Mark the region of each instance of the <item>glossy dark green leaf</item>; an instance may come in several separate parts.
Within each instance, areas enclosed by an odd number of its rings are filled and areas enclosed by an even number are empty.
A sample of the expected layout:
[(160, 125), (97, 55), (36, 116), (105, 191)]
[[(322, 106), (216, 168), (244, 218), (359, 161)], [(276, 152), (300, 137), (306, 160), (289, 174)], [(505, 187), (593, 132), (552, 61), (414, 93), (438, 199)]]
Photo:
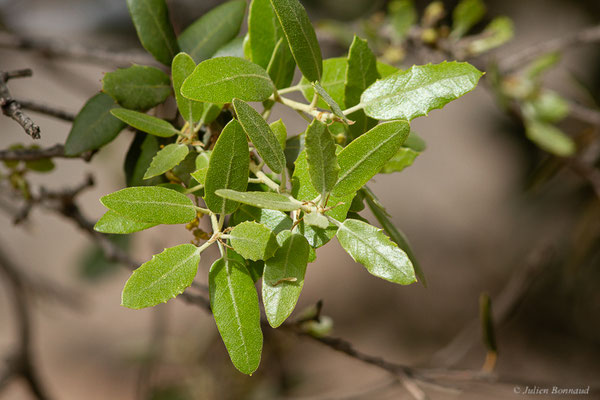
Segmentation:
[(111, 114), (120, 120), (141, 131), (152, 134), (152, 135), (162, 137), (171, 137), (181, 132), (173, 127), (170, 123), (162, 119), (139, 112), (122, 108), (116, 108), (111, 110)]
[(197, 64), (211, 57), (220, 48), (236, 37), (239, 31), (244, 15), (246, 3), (244, 0), (233, 0), (216, 7), (201, 17), (183, 31), (178, 39), (179, 45), (181, 49), (190, 55)]
[(160, 62), (169, 66), (173, 57), (178, 53), (179, 49), (173, 28), (170, 21), (168, 9), (165, 0), (127, 0), (128, 8), (142, 46)]
[(255, 63), (266, 69), (271, 61), (273, 53), (278, 42), (283, 37), (283, 33), (276, 15), (271, 5), (269, 0), (252, 0), (249, 10), (248, 24), (249, 44), (251, 57), (250, 59)]
[(229, 234), (230, 243), (234, 250), (244, 258), (254, 261), (261, 260), (266, 260), (273, 256), (278, 246), (275, 236), (271, 230), (264, 225), (253, 221), (246, 221), (235, 226)]
[(240, 191), (245, 191), (248, 183), (249, 171), (249, 150), (246, 135), (241, 126), (236, 120), (232, 120), (226, 126), (221, 133), (215, 145), (210, 157), (210, 161), (205, 180), (205, 194), (204, 199), (208, 208), (215, 213), (224, 214), (232, 213), (240, 205), (234, 201), (228, 201), (217, 195), (215, 192), (220, 189), (230, 189)]
[(294, 199), (282, 194), (270, 192), (241, 192), (233, 190), (223, 189), (216, 191), (216, 194), (222, 198), (245, 204), (251, 205), (256, 207), (282, 211), (291, 211), (299, 209), (302, 205), (302, 203)]
[(306, 153), (308, 166), (308, 170), (313, 186), (323, 197), (327, 197), (328, 194), (337, 182), (339, 170), (336, 155), (336, 148), (334, 140), (326, 125), (315, 118), (308, 127), (305, 136)]
[(100, 200), (105, 207), (118, 213), (127, 218), (143, 222), (166, 224), (178, 224), (190, 222), (196, 217), (196, 213), (195, 206), (189, 198), (178, 192), (170, 189), (153, 186), (148, 187), (134, 187), (122, 189), (116, 192), (103, 196)]
[(453, 24), (451, 34), (453, 38), (457, 39), (461, 37), (465, 34), (485, 16), (486, 6), (482, 0), (461, 0), (453, 11)]
[(273, 257), (265, 261), (263, 276), (262, 295), (266, 316), (270, 325), (275, 328), (279, 326), (289, 317), (296, 305), (302, 289), (307, 266), (310, 247), (305, 237), (299, 234), (291, 234), (288, 230), (279, 234), (285, 238)]
[(292, 54), (302, 74), (311, 82), (320, 80), (323, 68), (321, 50), (313, 27), (304, 8), (298, 0), (270, 0), (272, 6), (280, 23)]
[(355, 193), (376, 174), (380, 171), (387, 161), (398, 152), (402, 144), (408, 136), (410, 129), (408, 122), (404, 121), (392, 121), (378, 125), (346, 146), (338, 155), (340, 170), (338, 181), (333, 189), (332, 194), (339, 197)]
[[(345, 107), (344, 96), (344, 88), (347, 65), (347, 60), (343, 57), (338, 57), (323, 60), (323, 72), (319, 83), (340, 107)], [(309, 103), (312, 101), (314, 94), (314, 89), (311, 82), (303, 76), (299, 83), (303, 95)], [(324, 109), (328, 108), (327, 103), (322, 99), (318, 99), (317, 106)]]
[(368, 191), (365, 197), (367, 204), (381, 226), (389, 236), (391, 240), (397, 244), (408, 256), (413, 266), (416, 275), (419, 281), (427, 288), (427, 281), (424, 273), (404, 233), (398, 229), (396, 227), (389, 218), (385, 210), (376, 200), (373, 194)]
[(184, 244), (166, 249), (161, 253), (153, 256), (151, 260), (143, 264), (135, 270), (125, 285), (122, 295), (122, 305), (129, 308), (136, 309), (155, 306), (160, 303), (164, 303), (180, 294), (191, 285), (196, 274), (200, 258), (200, 253), (197, 247), (191, 244)]
[(441, 108), (448, 103), (473, 90), (476, 86), (482, 73), (468, 63), (450, 62), (443, 62), (439, 64), (429, 64), (421, 66), (414, 66), (408, 70), (398, 72), (372, 84), (361, 96), (361, 102), (367, 115), (373, 118), (382, 120), (399, 119), (411, 120), (419, 116), (427, 115), (431, 110)]
[(227, 251), (226, 257), (216, 260), (209, 272), (209, 287), (211, 308), (219, 331), (231, 359), (237, 369), (246, 374), (251, 374), (259, 367), (261, 356), (263, 339), (260, 324), (260, 312), (257, 292), (253, 280), (244, 264), (242, 258), (231, 256), (232, 251)]
[(158, 68), (146, 66), (134, 65), (130, 67), (119, 69), (113, 72), (105, 73), (103, 80), (103, 86), (102, 90), (113, 98), (122, 106), (128, 109), (144, 111), (162, 103), (172, 94), (171, 82), (169, 76)]
[(285, 167), (285, 156), (277, 138), (265, 120), (256, 110), (246, 103), (238, 99), (233, 99), (233, 104), (239, 123), (254, 145), (260, 156), (270, 169), (276, 173), (281, 173)]
[(284, 38), (280, 38), (276, 45), (271, 58), (267, 66), (267, 71), (277, 89), (282, 89), (290, 86), (293, 79), (296, 65), (288, 45)]
[(202, 117), (204, 109), (204, 103), (199, 102), (195, 102), (184, 97), (183, 96), (180, 91), (184, 81), (195, 69), (196, 65), (191, 57), (184, 52), (177, 54), (173, 60), (171, 69), (173, 85), (178, 108), (184, 120), (193, 123), (197, 123)]
[(65, 155), (77, 155), (87, 151), (97, 149), (112, 141), (126, 125), (111, 114), (111, 110), (118, 107), (111, 97), (103, 93), (99, 93), (88, 100), (76, 116), (66, 141), (65, 146)]
[(265, 70), (259, 66), (247, 60), (235, 57), (221, 57), (207, 60), (199, 64), (191, 75), (184, 81), (181, 92), (184, 97), (201, 102), (224, 103), (231, 103), (234, 97), (246, 101), (265, 101), (274, 91), (273, 83)]
[(189, 154), (189, 150), (187, 145), (173, 143), (166, 146), (158, 152), (157, 152), (144, 176), (144, 179), (148, 179), (158, 175), (161, 175), (170, 170), (181, 162)]
[(405, 252), (401, 249), (378, 229), (362, 221), (352, 219), (348, 219), (339, 226), (336, 236), (341, 245), (346, 251), (356, 262), (360, 263), (373, 275), (391, 282), (407, 285), (416, 281), (415, 273), (412, 264)]
[(109, 234), (129, 234), (150, 228), (159, 224), (155, 223), (152, 223), (136, 221), (125, 217), (109, 209), (97, 222), (94, 227), (96, 231)]

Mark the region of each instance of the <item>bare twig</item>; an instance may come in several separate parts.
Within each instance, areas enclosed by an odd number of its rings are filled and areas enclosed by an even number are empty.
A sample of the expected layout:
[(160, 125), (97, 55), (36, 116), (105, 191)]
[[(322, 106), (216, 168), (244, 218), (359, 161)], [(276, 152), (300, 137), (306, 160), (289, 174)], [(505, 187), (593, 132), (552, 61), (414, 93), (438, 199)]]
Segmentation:
[(151, 56), (144, 52), (138, 50), (116, 51), (104, 48), (96, 48), (81, 44), (62, 41), (55, 39), (50, 39), (30, 37), (24, 37), (6, 32), (0, 32), (0, 48), (35, 51), (44, 56), (52, 58), (54, 57), (67, 58), (89, 63), (113, 66), (127, 66), (133, 63), (150, 64), (157, 65), (157, 63)]
[(512, 54), (504, 59), (499, 66), (500, 70), (505, 73), (509, 73), (525, 65), (539, 56), (554, 51), (563, 50), (575, 45), (600, 42), (600, 25), (589, 27), (580, 31), (558, 38), (539, 43)]
[(6, 376), (0, 379), (0, 388), (11, 380), (18, 377), (24, 379), (33, 395), (39, 400), (46, 400), (51, 399), (39, 377), (37, 369), (33, 360), (32, 349), (32, 339), (31, 318), (25, 283), (21, 276), (19, 267), (15, 265), (4, 250), (0, 246), (0, 270), (5, 276), (8, 288), (12, 294), (17, 322), (18, 336), (18, 344), (16, 352), (8, 361), (9, 365), (7, 371)]
[(586, 122), (592, 125), (600, 126), (600, 111), (590, 108), (584, 106), (570, 101), (569, 106), (569, 116), (583, 122)]
[(90, 161), (94, 153), (90, 151), (75, 156), (67, 155), (65, 153), (63, 145), (57, 144), (48, 148), (36, 149), (28, 149), (0, 150), (0, 160), (11, 161), (32, 161), (50, 158), (80, 158), (86, 161)]
[(13, 99), (7, 86), (8, 79), (30, 76), (32, 74), (31, 70), (19, 70), (17, 71), (10, 71), (6, 72), (0, 71), (0, 104), (3, 114), (11, 118), (21, 125), (21, 126), (26, 133), (34, 139), (40, 139), (40, 129), (26, 114), (21, 111), (21, 106), (17, 101)]
[(28, 100), (19, 99), (15, 100), (21, 105), (21, 108), (27, 110), (54, 117), (62, 120), (71, 122), (74, 121), (76, 115), (70, 112), (47, 105)]

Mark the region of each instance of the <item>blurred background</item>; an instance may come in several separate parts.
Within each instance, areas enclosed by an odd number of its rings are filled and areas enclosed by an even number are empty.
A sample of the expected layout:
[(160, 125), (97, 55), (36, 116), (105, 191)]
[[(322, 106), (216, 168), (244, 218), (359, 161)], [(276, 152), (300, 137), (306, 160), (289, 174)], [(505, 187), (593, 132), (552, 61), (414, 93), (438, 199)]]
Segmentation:
[[(413, 128), (427, 141), (427, 150), (403, 172), (378, 176), (371, 186), (398, 226), (408, 237), (426, 275), (429, 285), (397, 286), (375, 278), (351, 260), (335, 241), (318, 251), (318, 260), (310, 265), (297, 311), (323, 300), (323, 314), (334, 319), (333, 335), (347, 339), (362, 351), (407, 365), (480, 369), (486, 356), (478, 321), (480, 293), (488, 293), (503, 319), (496, 322), (498, 384), (462, 383), (459, 392), (426, 389), (432, 399), (507, 399), (516, 397), (514, 386), (534, 383), (541, 387), (593, 387), (587, 398), (600, 398), (600, 202), (588, 182), (525, 139), (522, 126), (499, 107), (493, 93), (483, 84), (463, 98), (414, 121)], [(120, 306), (120, 293), (130, 271), (101, 261), (94, 243), (70, 222), (36, 208), (25, 223), (15, 226), (11, 212), (3, 207), (0, 211), (0, 245), (28, 277), (47, 278), (72, 292), (71, 308), (43, 299), (33, 302), (33, 353), (43, 381), (55, 399), (316, 399), (339, 398), (397, 399), (410, 397), (387, 373), (307, 340), (269, 329), (266, 333), (262, 365), (254, 376), (245, 377), (233, 368), (210, 315), (177, 299), (149, 310), (133, 311)], [(120, 50), (141, 49), (123, 0), (0, 0), (0, 28), (21, 35)], [(0, 70), (32, 68), (34, 77), (9, 82), (14, 98), (32, 99), (76, 113), (86, 100), (101, 88), (102, 75), (115, 67), (78, 60), (65, 60), (0, 46)], [(543, 40), (560, 37), (600, 22), (600, 2), (593, 0), (489, 0), (486, 21), (497, 15), (508, 15), (515, 24), (515, 38), (494, 54), (498, 60)], [(31, 175), (32, 184), (57, 189), (79, 185), (90, 172), (97, 184), (79, 197), (84, 213), (95, 220), (105, 212), (97, 198), (124, 186), (122, 160), (134, 135), (126, 130), (90, 162), (58, 159), (54, 173)], [(566, 50), (559, 64), (544, 77), (544, 85), (591, 108), (600, 97), (600, 47), (596, 44)], [(345, 55), (345, 50), (330, 33), (331, 20), (343, 23), (351, 30), (358, 29), (356, 19), (367, 19), (387, 8), (384, 0), (303, 0), (318, 30), (326, 57)], [(129, 244), (135, 259), (144, 261), (164, 248), (190, 240), (188, 231), (167, 227), (137, 233)], [(0, 280), (0, 356), (8, 355), (17, 343), (15, 319), (7, 286)], [(171, 17), (178, 32), (221, 1), (170, 0)], [(42, 130), (41, 147), (64, 143), (71, 125), (45, 116), (30, 113)], [(0, 148), (30, 141), (12, 120), (0, 119)], [(290, 135), (304, 131), (305, 122), (291, 111), (276, 107), (271, 120), (285, 117)], [(0, 390), (0, 399), (32, 399), (26, 387), (15, 381)], [(564, 131), (590, 133), (598, 145), (597, 127), (568, 118), (560, 123)], [(208, 269), (216, 254), (208, 252), (201, 263), (198, 279), (205, 283)], [(401, 65), (417, 62), (409, 51)], [(452, 10), (456, 1), (444, 1), (447, 10)], [(421, 12), (429, 2), (415, 1)]]

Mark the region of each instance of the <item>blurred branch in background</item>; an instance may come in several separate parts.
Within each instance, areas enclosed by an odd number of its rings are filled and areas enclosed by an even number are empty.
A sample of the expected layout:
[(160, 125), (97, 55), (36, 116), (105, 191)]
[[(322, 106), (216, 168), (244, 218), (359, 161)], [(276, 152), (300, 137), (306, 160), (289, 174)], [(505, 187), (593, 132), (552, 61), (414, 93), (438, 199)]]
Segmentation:
[(2, 109), (3, 114), (15, 120), (32, 139), (40, 139), (40, 128), (25, 114), (21, 110), (20, 104), (14, 99), (13, 99), (7, 86), (7, 82), (11, 79), (27, 77), (32, 76), (32, 71), (29, 69), (24, 69), (22, 70), (4, 72), (0, 70), (0, 106)]

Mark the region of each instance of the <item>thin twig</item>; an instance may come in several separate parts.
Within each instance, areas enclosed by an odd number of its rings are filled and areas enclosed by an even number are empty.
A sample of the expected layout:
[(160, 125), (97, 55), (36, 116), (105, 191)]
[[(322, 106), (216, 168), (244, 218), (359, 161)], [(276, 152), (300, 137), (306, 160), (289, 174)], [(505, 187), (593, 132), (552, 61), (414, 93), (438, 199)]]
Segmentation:
[(50, 39), (35, 37), (26, 37), (20, 36), (6, 32), (0, 32), (0, 48), (22, 50), (29, 50), (37, 52), (44, 56), (51, 58), (67, 58), (97, 65), (99, 64), (113, 66), (128, 66), (134, 63), (157, 65), (159, 64), (148, 54), (137, 49), (124, 51), (119, 51), (102, 48), (95, 48), (90, 46), (77, 43), (71, 43), (55, 39)]
[(18, 99), (16, 100), (21, 106), (21, 108), (27, 110), (50, 116), (66, 121), (70, 122), (74, 121), (76, 114), (60, 109), (44, 104), (38, 103), (34, 101), (28, 100)]
[(32, 334), (30, 308), (29, 300), (27, 297), (26, 286), (20, 274), (20, 268), (14, 264), (0, 245), (0, 270), (5, 276), (8, 288), (12, 295), (13, 299), (17, 323), (18, 335), (18, 344), (16, 352), (9, 361), (9, 367), (8, 372), (11, 374), (2, 379), (4, 385), (10, 380), (19, 377), (24, 379), (33, 395), (39, 400), (46, 400), (51, 399), (39, 377), (37, 369), (33, 361), (32, 348)]
[(600, 25), (590, 27), (568, 35), (532, 45), (505, 58), (499, 65), (500, 70), (505, 73), (509, 73), (525, 65), (539, 56), (550, 52), (563, 50), (575, 45), (592, 43), (600, 41)]
[(6, 72), (0, 71), (0, 104), (3, 114), (15, 120), (23, 129), (26, 133), (34, 139), (40, 139), (40, 129), (26, 114), (21, 111), (21, 106), (17, 101), (13, 99), (7, 86), (8, 79), (30, 76), (32, 74), (31, 70), (19, 70), (17, 71), (10, 71)]
[(32, 161), (51, 158), (80, 158), (86, 161), (90, 161), (94, 152), (86, 152), (79, 155), (66, 155), (65, 153), (64, 146), (60, 144), (55, 145), (47, 148), (37, 149), (16, 149), (0, 150), (0, 160), (5, 161)]

